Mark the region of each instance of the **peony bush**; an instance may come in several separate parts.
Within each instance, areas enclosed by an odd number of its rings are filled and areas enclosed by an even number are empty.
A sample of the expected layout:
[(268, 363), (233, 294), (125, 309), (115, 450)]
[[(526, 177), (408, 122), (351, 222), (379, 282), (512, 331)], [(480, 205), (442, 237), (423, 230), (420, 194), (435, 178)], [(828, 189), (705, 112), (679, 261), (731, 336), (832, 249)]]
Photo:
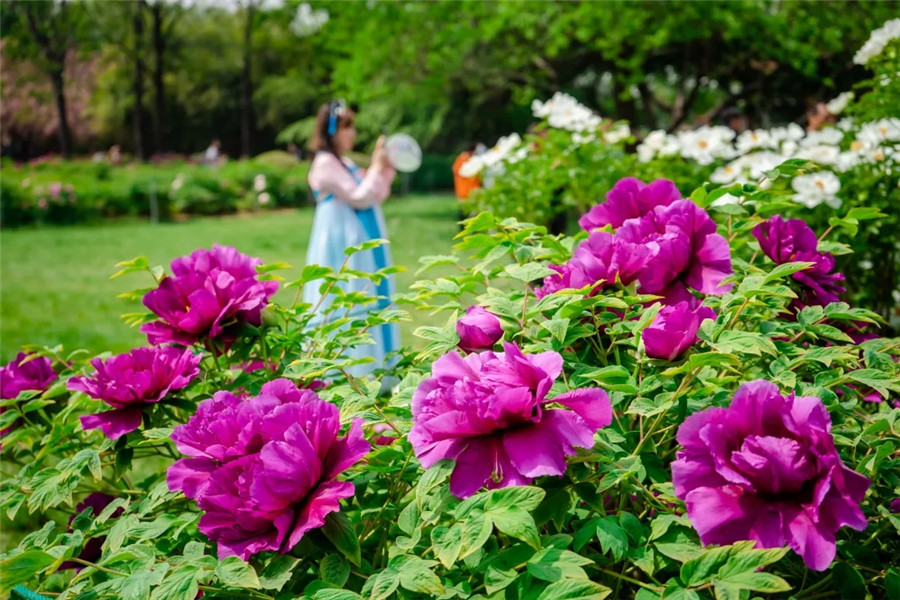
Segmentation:
[[(372, 297), (341, 292), (335, 282), (365, 274), (307, 266), (295, 282), (235, 248), (200, 249), (172, 261), (171, 274), (140, 257), (120, 264), (120, 275), (149, 277), (154, 287), (124, 294), (146, 310), (125, 317), (147, 335), (147, 344), (123, 355), (94, 357), (61, 348), (30, 349), (0, 371), (3, 475), (0, 507), (16, 527), (30, 530), (0, 557), (0, 594), (24, 587), (57, 598), (219, 598), (335, 600), (405, 598), (553, 599), (578, 598), (880, 598), (900, 595), (897, 426), (900, 401), (900, 339), (885, 337), (880, 315), (845, 302), (853, 287), (833, 258), (842, 224), (820, 230), (800, 219), (780, 216), (793, 191), (784, 184), (806, 164), (788, 161), (769, 174), (774, 185), (742, 184), (740, 205), (718, 202), (734, 189), (705, 185), (689, 193), (674, 180), (612, 182), (604, 201), (586, 211), (576, 236), (550, 235), (544, 227), (483, 213), (467, 220), (451, 255), (422, 257), (422, 279), (385, 309), (354, 318), (348, 308)], [(445, 326), (419, 328), (422, 351), (402, 350), (390, 370), (355, 379), (347, 349), (370, 342), (369, 328), (406, 318), (414, 310), (445, 312)], [(314, 308), (299, 301), (303, 285), (321, 285), (336, 301), (312, 326)], [(294, 303), (272, 304), (272, 295), (280, 287), (297, 288)], [(428, 279), (430, 267), (456, 264), (456, 275)]]

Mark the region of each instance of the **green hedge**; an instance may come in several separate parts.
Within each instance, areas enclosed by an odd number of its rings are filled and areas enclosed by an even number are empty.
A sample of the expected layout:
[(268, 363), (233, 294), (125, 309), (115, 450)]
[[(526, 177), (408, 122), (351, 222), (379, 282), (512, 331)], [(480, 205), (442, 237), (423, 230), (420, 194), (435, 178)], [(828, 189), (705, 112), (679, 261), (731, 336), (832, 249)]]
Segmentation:
[[(0, 226), (12, 227), (34, 224), (69, 224), (124, 217), (150, 217), (152, 200), (155, 195), (159, 218), (168, 219), (176, 215), (218, 215), (238, 212), (302, 206), (310, 200), (307, 179), (309, 165), (284, 152), (268, 152), (250, 160), (230, 161), (216, 167), (176, 162), (157, 164), (130, 164), (118, 166), (88, 161), (49, 161), (28, 165), (16, 165), (4, 160), (0, 180)], [(452, 189), (452, 157), (426, 156), (420, 169), (405, 181), (399, 176), (394, 183), (395, 193)]]

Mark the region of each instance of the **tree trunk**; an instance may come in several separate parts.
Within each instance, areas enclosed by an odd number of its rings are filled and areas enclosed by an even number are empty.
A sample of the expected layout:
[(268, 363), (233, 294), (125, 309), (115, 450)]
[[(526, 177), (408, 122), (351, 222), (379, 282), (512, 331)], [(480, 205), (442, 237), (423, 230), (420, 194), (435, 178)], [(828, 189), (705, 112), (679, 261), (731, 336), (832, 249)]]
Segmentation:
[(59, 120), (59, 131), (60, 151), (63, 157), (67, 159), (71, 158), (72, 146), (71, 135), (67, 119), (66, 108), (66, 103), (64, 91), (64, 75), (63, 68), (61, 67), (51, 72), (51, 78), (57, 112)]
[(144, 84), (144, 67), (142, 42), (144, 26), (142, 14), (145, 6), (145, 0), (137, 0), (136, 7), (133, 17), (134, 47), (133, 51), (134, 65), (133, 93), (134, 99), (133, 122), (134, 133), (135, 153), (136, 158), (141, 161), (145, 160), (143, 133), (143, 106)]
[(154, 110), (154, 146), (155, 152), (159, 153), (164, 151), (163, 141), (165, 125), (164, 120), (164, 63), (165, 41), (162, 31), (162, 2), (158, 1), (152, 5), (153, 28), (154, 66), (153, 78), (155, 95)]
[[(40, 48), (45, 59), (50, 66), (48, 74), (51, 80), (59, 122), (59, 129), (60, 151), (64, 158), (71, 158), (72, 147), (71, 134), (67, 119), (64, 80), (64, 72), (67, 47), (54, 48), (52, 44), (55, 40), (40, 29), (37, 17), (33, 11), (31, 6), (27, 6), (25, 13), (29, 28), (33, 38)], [(61, 2), (58, 6), (61, 19), (66, 9), (65, 2)]]
[(252, 50), (251, 46), (254, 9), (253, 0), (248, 0), (246, 8), (246, 17), (244, 33), (241, 102), (241, 153), (245, 158), (251, 155), (251, 138), (253, 110), (252, 100), (251, 62)]

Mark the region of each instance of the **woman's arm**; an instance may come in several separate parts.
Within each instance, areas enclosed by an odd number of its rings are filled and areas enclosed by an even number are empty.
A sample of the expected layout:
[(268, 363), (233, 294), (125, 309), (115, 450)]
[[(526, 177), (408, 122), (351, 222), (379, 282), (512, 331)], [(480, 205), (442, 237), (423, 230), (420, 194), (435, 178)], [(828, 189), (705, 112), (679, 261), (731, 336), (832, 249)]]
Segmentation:
[(332, 194), (338, 199), (358, 209), (364, 209), (383, 202), (389, 196), (391, 183), (394, 174), (392, 169), (379, 169), (373, 168), (368, 170), (359, 184), (340, 161), (334, 155), (325, 155), (317, 159), (310, 172), (309, 179), (311, 187), (319, 190), (325, 194)]

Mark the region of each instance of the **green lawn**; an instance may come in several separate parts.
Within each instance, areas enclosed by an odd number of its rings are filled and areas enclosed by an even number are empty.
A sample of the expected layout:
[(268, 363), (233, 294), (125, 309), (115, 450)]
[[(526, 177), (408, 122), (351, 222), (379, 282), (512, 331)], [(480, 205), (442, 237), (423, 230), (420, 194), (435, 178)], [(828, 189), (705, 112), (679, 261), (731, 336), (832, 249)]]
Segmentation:
[[(216, 243), (234, 246), (245, 253), (262, 258), (266, 263), (284, 261), (293, 268), (280, 274), (290, 279), (298, 277), (303, 264), (313, 215), (312, 206), (301, 210), (232, 217), (195, 219), (187, 222), (152, 225), (144, 222), (3, 231), (0, 240), (0, 358), (7, 363), (23, 344), (55, 345), (62, 342), (67, 350), (85, 348), (96, 354), (106, 350), (120, 352), (146, 342), (143, 335), (123, 323), (119, 315), (143, 308), (117, 298), (121, 292), (150, 285), (148, 275), (134, 274), (110, 280), (116, 263), (142, 254), (153, 264), (168, 265), (173, 258)], [(419, 255), (448, 253), (457, 229), (456, 199), (450, 194), (391, 198), (384, 207), (395, 265), (404, 265), (408, 271), (397, 276), (397, 289), (404, 292), (415, 279)], [(415, 326), (444, 319), (418, 313), (413, 315), (414, 323), (403, 323), (403, 343), (419, 347), (411, 333)], [(274, 300), (290, 302), (294, 290), (280, 291)]]

